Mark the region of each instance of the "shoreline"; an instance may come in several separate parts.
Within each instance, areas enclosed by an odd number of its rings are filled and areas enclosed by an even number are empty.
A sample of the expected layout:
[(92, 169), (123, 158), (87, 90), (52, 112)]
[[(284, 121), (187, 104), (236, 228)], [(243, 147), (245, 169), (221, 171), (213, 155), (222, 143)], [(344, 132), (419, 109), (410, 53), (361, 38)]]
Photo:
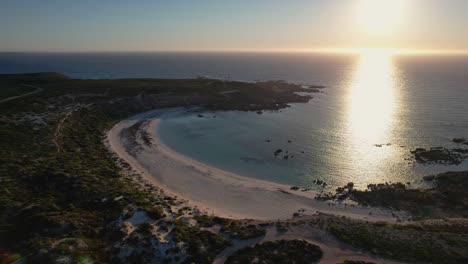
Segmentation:
[[(371, 221), (396, 221), (390, 210), (357, 206), (346, 206), (342, 204), (332, 204), (314, 199), (318, 191), (298, 192), (290, 192), (290, 186), (272, 182), (246, 177), (208, 165), (181, 154), (171, 149), (162, 142), (158, 136), (157, 131), (163, 115), (175, 110), (149, 111), (129, 118), (118, 123), (108, 132), (109, 148), (138, 172), (148, 181), (160, 188), (166, 193), (188, 201), (189, 205), (207, 213), (222, 217), (237, 219), (254, 219), (265, 220), (288, 219), (301, 209), (305, 209), (304, 216), (319, 213), (330, 214)], [(133, 140), (122, 133), (133, 126), (137, 126)], [(146, 142), (141, 136), (143, 132)]]

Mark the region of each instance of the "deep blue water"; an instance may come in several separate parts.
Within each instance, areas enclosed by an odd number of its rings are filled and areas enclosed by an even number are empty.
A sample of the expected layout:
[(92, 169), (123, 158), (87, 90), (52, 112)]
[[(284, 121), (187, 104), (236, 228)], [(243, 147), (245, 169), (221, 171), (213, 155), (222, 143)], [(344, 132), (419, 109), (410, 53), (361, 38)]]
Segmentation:
[[(451, 170), (468, 169), (467, 163), (457, 166), (424, 166), (408, 163), (409, 150), (418, 147), (440, 146), (455, 147), (449, 140), (454, 137), (468, 137), (468, 56), (390, 55), (374, 53), (359, 55), (297, 53), (293, 54), (253, 53), (85, 53), (68, 54), (64, 53), (34, 54), (28, 53), (0, 54), (0, 73), (55, 71), (79, 78), (117, 78), (140, 77), (179, 78), (195, 77), (199, 75), (248, 81), (278, 79), (296, 82), (326, 85), (325, 89), (307, 104), (295, 104), (290, 108), (277, 112), (267, 112), (262, 114), (238, 112), (206, 113), (204, 118), (200, 118), (194, 113), (177, 114), (165, 119), (159, 131), (163, 140), (175, 150), (204, 162), (248, 176), (295, 185), (309, 186), (314, 179), (321, 179), (333, 186), (342, 185), (351, 180), (361, 187), (369, 183), (387, 181), (419, 182), (421, 175)], [(295, 158), (285, 160), (282, 155), (276, 157), (272, 154), (279, 147)], [(377, 148), (374, 144), (392, 144)], [(270, 144), (264, 139), (271, 139)]]

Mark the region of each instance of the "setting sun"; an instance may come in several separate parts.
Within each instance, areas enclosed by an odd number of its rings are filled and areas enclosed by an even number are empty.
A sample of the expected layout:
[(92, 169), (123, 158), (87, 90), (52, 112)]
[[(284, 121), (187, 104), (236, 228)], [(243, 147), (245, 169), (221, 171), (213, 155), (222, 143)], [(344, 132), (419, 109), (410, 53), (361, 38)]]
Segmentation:
[(358, 27), (365, 33), (371, 35), (388, 35), (394, 33), (402, 24), (407, 7), (407, 1), (403, 0), (386, 1), (384, 0), (361, 0), (357, 3), (356, 12)]

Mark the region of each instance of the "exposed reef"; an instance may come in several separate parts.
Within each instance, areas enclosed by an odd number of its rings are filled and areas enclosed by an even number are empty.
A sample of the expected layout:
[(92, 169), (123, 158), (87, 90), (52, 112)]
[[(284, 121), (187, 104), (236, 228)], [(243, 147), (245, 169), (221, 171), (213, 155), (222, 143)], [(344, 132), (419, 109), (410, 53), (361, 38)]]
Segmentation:
[(362, 190), (354, 189), (352, 183), (348, 183), (346, 186), (335, 189), (335, 193), (327, 193), (319, 195), (316, 199), (325, 200), (339, 200), (343, 201), (349, 199), (362, 205), (377, 206), (385, 207), (390, 209), (406, 211), (410, 212), (414, 218), (447, 217), (468, 217), (468, 170), (461, 172), (448, 172), (435, 175), (425, 176), (423, 179), (431, 183), (431, 187), (427, 189), (416, 189), (408, 188), (408, 185), (400, 182), (394, 183), (369, 184), (366, 190)]
[(468, 158), (468, 149), (459, 148), (449, 149), (441, 147), (433, 147), (429, 149), (421, 148), (417, 148), (409, 152), (414, 155), (414, 159), (421, 164), (429, 164), (452, 165), (459, 165)]

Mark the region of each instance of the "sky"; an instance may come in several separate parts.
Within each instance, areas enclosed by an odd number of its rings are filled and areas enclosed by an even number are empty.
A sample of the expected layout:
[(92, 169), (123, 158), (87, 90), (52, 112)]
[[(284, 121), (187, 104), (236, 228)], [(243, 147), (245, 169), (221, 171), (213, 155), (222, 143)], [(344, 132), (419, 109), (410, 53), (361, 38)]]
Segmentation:
[(231, 0), (137, 0), (133, 1), (111, 0), (0, 0), (0, 51), (172, 51), (246, 51), (356, 49), (371, 48), (442, 50), (468, 50), (468, 0)]

